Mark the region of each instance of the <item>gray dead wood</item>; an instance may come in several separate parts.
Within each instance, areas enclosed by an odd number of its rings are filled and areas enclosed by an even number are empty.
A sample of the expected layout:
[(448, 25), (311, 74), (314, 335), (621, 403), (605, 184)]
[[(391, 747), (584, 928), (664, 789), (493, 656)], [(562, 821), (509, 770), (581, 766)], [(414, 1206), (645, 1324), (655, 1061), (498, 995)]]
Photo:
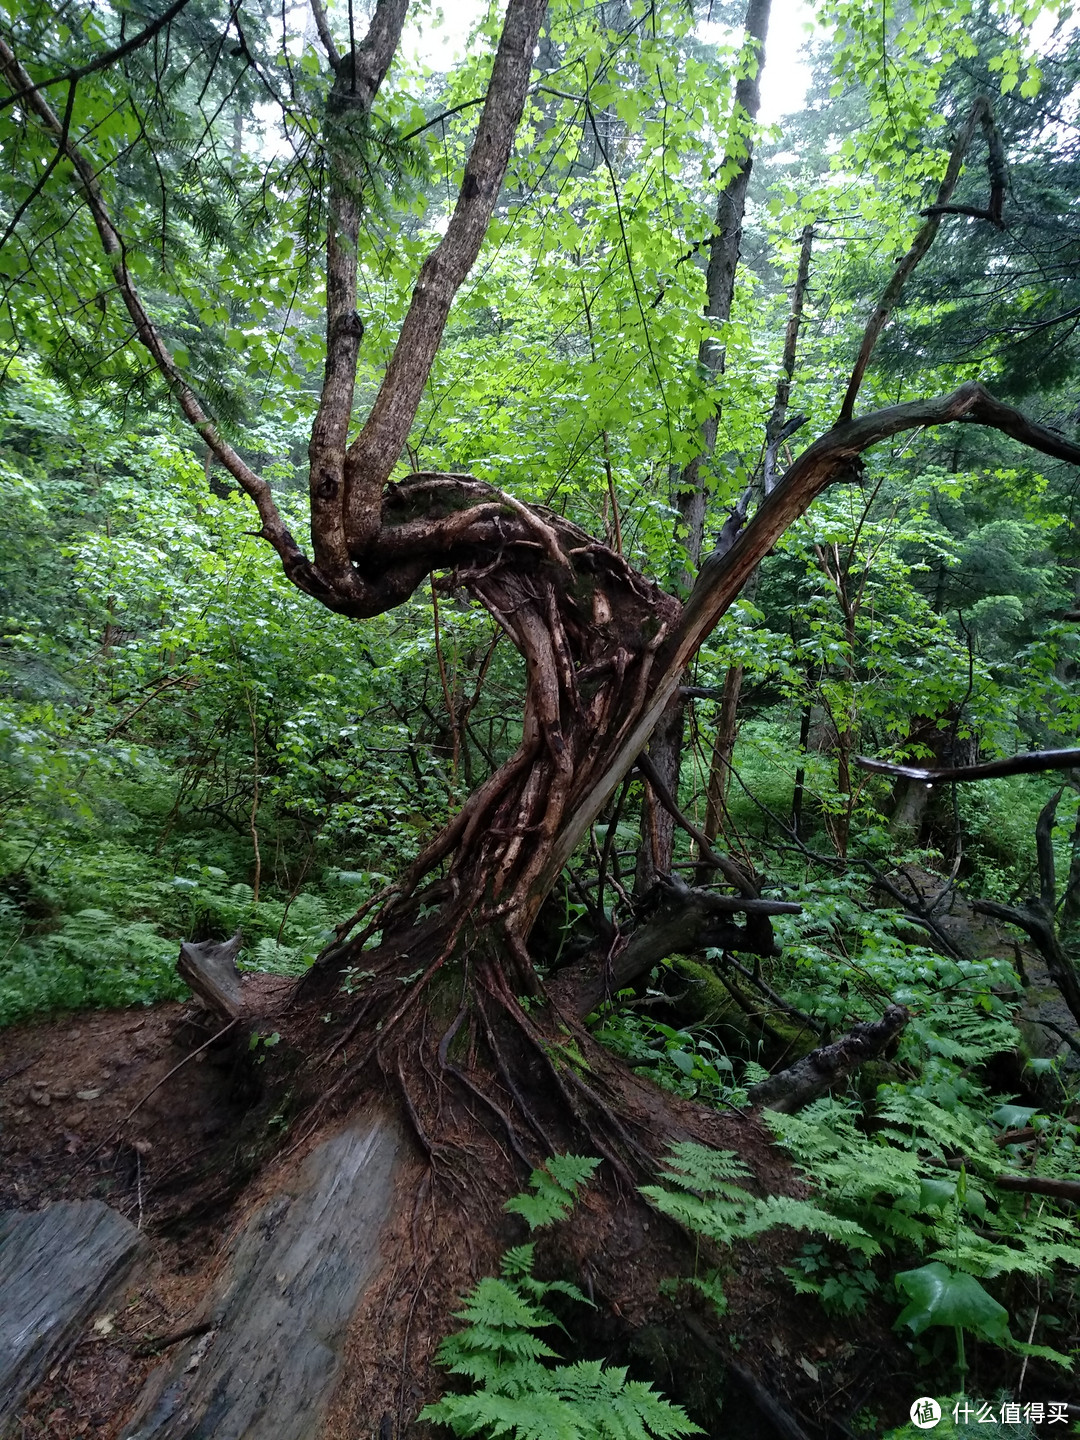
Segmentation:
[(395, 1166), (406, 1142), (394, 1122), (381, 1116), (351, 1126), (313, 1151), (292, 1183), (255, 1211), (233, 1242), (222, 1279), (196, 1318), (196, 1327), (209, 1323), (210, 1329), (186, 1342), (151, 1376), (131, 1420), (121, 1433), (125, 1440), (304, 1440), (316, 1438), (339, 1373), (347, 1329), (363, 1292), (378, 1267), (383, 1224), (392, 1211)]
[(236, 967), (235, 960), (242, 946), (242, 935), (239, 931), (225, 943), (207, 942), (199, 944), (182, 942), (176, 971), (198, 998), (212, 1011), (227, 1020), (238, 1020), (243, 1012), (242, 979)]
[(894, 1005), (889, 1007), (879, 1021), (860, 1023), (838, 1041), (811, 1052), (793, 1066), (750, 1088), (747, 1094), (751, 1104), (783, 1113), (793, 1113), (820, 1096), (847, 1077), (858, 1066), (881, 1053), (902, 1029), (910, 1016), (902, 1006)]
[(128, 1220), (98, 1200), (56, 1203), (36, 1212), (10, 1212), (0, 1215), (0, 1435), (6, 1435), (18, 1408), (57, 1358), (127, 1275), (143, 1247), (143, 1238)]

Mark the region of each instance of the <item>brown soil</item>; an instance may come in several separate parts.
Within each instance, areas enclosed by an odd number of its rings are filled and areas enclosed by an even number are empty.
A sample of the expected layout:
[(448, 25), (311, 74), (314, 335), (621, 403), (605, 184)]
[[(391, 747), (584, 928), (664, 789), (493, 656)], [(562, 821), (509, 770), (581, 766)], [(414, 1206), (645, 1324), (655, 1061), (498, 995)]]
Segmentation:
[[(192, 1055), (213, 1033), (194, 1008), (171, 1002), (149, 1009), (89, 1012), (0, 1031), (0, 1210), (32, 1210), (57, 1200), (102, 1199), (146, 1232), (150, 1242), (149, 1257), (29, 1401), (13, 1433), (20, 1440), (67, 1440), (71, 1437), (109, 1437), (161, 1350), (157, 1342), (183, 1328), (202, 1294), (230, 1197), (216, 1162), (224, 1145), (240, 1131), (251, 1087), (238, 1082), (234, 1053), (212, 1046)], [(272, 977), (253, 977), (268, 1008), (289, 984)]]
[[(101, 1198), (139, 1225), (150, 1239), (149, 1258), (31, 1398), (13, 1433), (21, 1440), (114, 1439), (149, 1371), (190, 1324), (219, 1265), (223, 1240), (296, 1162), (289, 1145), (275, 1157), (277, 1130), (259, 1152), (252, 1133), (267, 1135), (268, 1104), (258, 1097), (259, 1070), (226, 1043), (212, 1044), (183, 1063), (214, 1031), (194, 1008), (171, 1003), (148, 1010), (86, 1013), (4, 1032), (0, 1043), (0, 1208), (31, 1209), (58, 1199)], [(575, 1278), (597, 1307), (566, 1314), (585, 1353), (625, 1365), (692, 1408), (711, 1433), (729, 1440), (767, 1440), (776, 1433), (728, 1370), (731, 1361), (752, 1374), (814, 1436), (850, 1434), (853, 1417), (869, 1402), (892, 1424), (899, 1423), (910, 1401), (910, 1358), (882, 1319), (829, 1324), (813, 1301), (796, 1296), (781, 1269), (803, 1242), (780, 1231), (720, 1260), (730, 1310), (719, 1328), (704, 1301), (685, 1290), (657, 1299), (661, 1280), (688, 1271), (692, 1260), (681, 1234), (642, 1207), (628, 1187), (611, 1180), (591, 1187), (570, 1223), (545, 1234), (538, 1247), (538, 1273)], [(343, 1376), (324, 1428), (324, 1440), (405, 1437), (418, 1407), (445, 1387), (433, 1357), (448, 1320), (478, 1277), (497, 1271), (500, 1250), (526, 1238), (520, 1219), (503, 1215), (502, 1146), (474, 1126), (476, 1174), (486, 1176), (488, 1214), (460, 1209), (434, 1185), (419, 1152), (400, 1169), (397, 1208), (384, 1237), (385, 1266), (356, 1314), (346, 1349)], [(756, 1175), (761, 1192), (800, 1193), (799, 1181), (753, 1115), (702, 1112), (619, 1070), (625, 1108), (641, 1131), (692, 1138), (738, 1152)], [(267, 1017), (286, 996), (282, 982), (259, 976), (259, 1010)]]

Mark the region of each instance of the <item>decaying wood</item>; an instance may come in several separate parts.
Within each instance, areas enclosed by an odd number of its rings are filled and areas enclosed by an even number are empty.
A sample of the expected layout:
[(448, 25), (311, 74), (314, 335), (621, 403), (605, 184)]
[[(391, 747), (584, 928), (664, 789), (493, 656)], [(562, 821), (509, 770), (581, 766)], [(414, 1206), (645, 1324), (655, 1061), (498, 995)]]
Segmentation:
[(76, 1337), (94, 1313), (108, 1303), (109, 1297), (130, 1271), (143, 1249), (144, 1240), (133, 1224), (98, 1200), (56, 1203), (36, 1212), (10, 1212), (0, 1216), (0, 1435), (5, 1435), (24, 1398), (41, 1380), (54, 1360)]
[(994, 1177), (993, 1183), (997, 1188), (1017, 1192), (1039, 1194), (1080, 1204), (1080, 1180), (1072, 1180), (1061, 1178), (1018, 1175), (999, 1175)]
[(193, 1323), (193, 1335), (150, 1378), (131, 1420), (121, 1432), (125, 1440), (254, 1440), (313, 1440), (339, 1374), (344, 1336), (360, 1297), (379, 1267), (382, 1224), (392, 1207), (395, 1169), (406, 1143), (394, 1121), (378, 1114), (347, 1129), (314, 1150), (294, 1180), (256, 1211), (233, 1241), (222, 1278)]
[(926, 768), (910, 765), (896, 764), (862, 756), (854, 756), (855, 764), (868, 771), (924, 782), (928, 785), (949, 782), (963, 783), (998, 777), (1076, 768), (1080, 768), (1080, 750), (1075, 749), (1026, 752), (1013, 756), (968, 766)]
[(237, 932), (228, 942), (182, 943), (176, 971), (197, 997), (214, 1013), (229, 1021), (239, 1021), (243, 1012), (243, 982), (234, 962), (243, 944), (241, 931)]
[(987, 900), (974, 900), (972, 906), (975, 911), (1012, 924), (1025, 932), (1046, 961), (1048, 971), (1078, 1025), (1080, 1025), (1080, 979), (1074, 964), (1063, 948), (1057, 935), (1052, 911), (1048, 911), (1039, 897), (1032, 897), (1025, 905), (1007, 905)]
[(882, 1053), (903, 1028), (910, 1016), (904, 1007), (892, 1004), (878, 1021), (860, 1023), (838, 1041), (811, 1052), (793, 1066), (750, 1088), (748, 1094), (751, 1105), (786, 1113), (794, 1113), (844, 1080), (862, 1063)]
[[(667, 956), (708, 948), (731, 950), (766, 956), (779, 954), (769, 921), (772, 915), (801, 913), (799, 904), (751, 897), (722, 895), (690, 887), (675, 877), (668, 877), (659, 888), (665, 898), (656, 913), (636, 930), (624, 946), (612, 954), (599, 973), (591, 967), (581, 973), (560, 975), (552, 990), (581, 1017), (593, 1011), (600, 1002), (637, 981)], [(734, 922), (739, 913), (746, 916), (743, 926)]]

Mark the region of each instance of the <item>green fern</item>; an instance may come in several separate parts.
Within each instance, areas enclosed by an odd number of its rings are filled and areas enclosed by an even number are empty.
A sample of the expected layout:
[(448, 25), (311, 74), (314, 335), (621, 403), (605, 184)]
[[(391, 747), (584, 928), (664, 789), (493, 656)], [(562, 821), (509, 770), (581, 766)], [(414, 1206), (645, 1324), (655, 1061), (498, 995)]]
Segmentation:
[(525, 1219), (531, 1231), (564, 1218), (571, 1210), (581, 1185), (588, 1181), (599, 1164), (598, 1159), (567, 1154), (549, 1158), (542, 1169), (533, 1170), (529, 1183), (534, 1194), (523, 1193), (510, 1199), (504, 1207), (506, 1211), (519, 1214)]
[(642, 1187), (642, 1193), (662, 1212), (693, 1232), (722, 1245), (749, 1238), (780, 1226), (821, 1234), (867, 1256), (880, 1254), (880, 1245), (855, 1220), (830, 1213), (814, 1203), (785, 1196), (754, 1197), (736, 1181), (750, 1177), (750, 1172), (732, 1152), (710, 1149), (689, 1141), (672, 1146), (670, 1164), (659, 1172), (667, 1185)]
[[(461, 1331), (443, 1340), (438, 1353), (439, 1364), (473, 1384), (470, 1393), (446, 1395), (423, 1409), (418, 1418), (445, 1425), (458, 1437), (509, 1437), (513, 1440), (674, 1440), (702, 1432), (683, 1411), (645, 1383), (628, 1379), (626, 1369), (586, 1360), (558, 1365), (559, 1356), (538, 1331), (564, 1328), (545, 1302), (555, 1294), (586, 1305), (590, 1303), (577, 1287), (566, 1281), (543, 1281), (534, 1276), (534, 1246), (530, 1243), (510, 1249), (502, 1259), (500, 1277), (485, 1277), (474, 1288), (456, 1317), (468, 1322)], [(600, 1162), (579, 1156), (552, 1157), (529, 1181), (536, 1194), (516, 1197), (504, 1208), (523, 1215), (532, 1228), (566, 1216), (578, 1189)]]

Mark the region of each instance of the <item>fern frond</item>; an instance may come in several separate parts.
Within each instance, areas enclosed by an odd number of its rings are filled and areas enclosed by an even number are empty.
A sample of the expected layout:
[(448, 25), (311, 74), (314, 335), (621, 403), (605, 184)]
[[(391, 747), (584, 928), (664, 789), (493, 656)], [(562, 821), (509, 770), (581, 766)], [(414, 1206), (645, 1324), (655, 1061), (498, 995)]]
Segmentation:
[(522, 1215), (531, 1231), (562, 1220), (569, 1213), (575, 1201), (579, 1187), (590, 1178), (599, 1164), (596, 1158), (570, 1155), (551, 1156), (541, 1169), (534, 1170), (530, 1176), (529, 1185), (534, 1194), (521, 1193), (505, 1203), (504, 1210)]

